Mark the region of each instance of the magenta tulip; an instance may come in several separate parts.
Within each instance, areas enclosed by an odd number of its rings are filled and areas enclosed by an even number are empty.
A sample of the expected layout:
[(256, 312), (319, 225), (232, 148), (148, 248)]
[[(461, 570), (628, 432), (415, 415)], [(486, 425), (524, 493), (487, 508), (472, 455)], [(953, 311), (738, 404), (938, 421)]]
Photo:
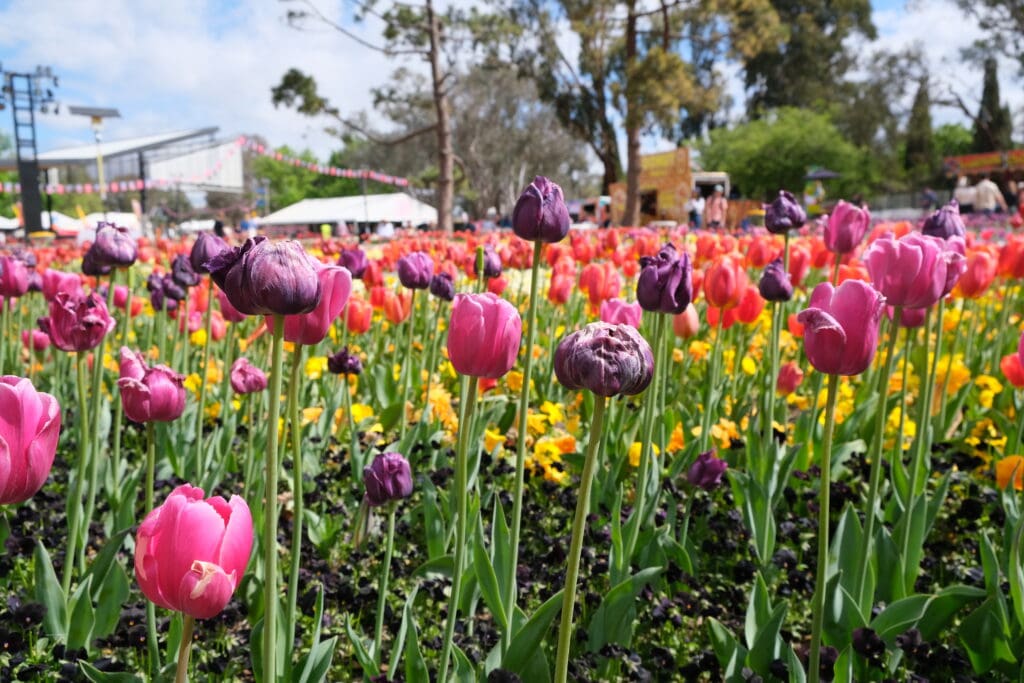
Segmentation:
[(260, 369), (252, 365), (245, 357), (236, 360), (231, 367), (230, 376), (230, 382), (233, 390), (239, 394), (246, 394), (255, 393), (266, 389), (268, 382), (266, 374)]
[(136, 539), (135, 558), (135, 575), (142, 593), (156, 605), (200, 619), (212, 618), (222, 611), (239, 585), (249, 559), (253, 540), (252, 517), (248, 506), (242, 498), (233, 495), (227, 503), (220, 495), (203, 500), (204, 490), (185, 484), (176, 488), (162, 505), (151, 511), (140, 526)]
[(824, 228), (824, 241), (827, 248), (831, 251), (841, 254), (852, 252), (862, 241), (870, 225), (870, 215), (869, 211), (840, 200), (829, 217)]
[(600, 309), (600, 319), (604, 322), (611, 324), (626, 324), (638, 329), (640, 325), (643, 311), (642, 307), (638, 302), (630, 303), (618, 298), (602, 301)]
[(51, 344), (49, 335), (39, 329), (22, 330), (22, 340), (25, 347), (31, 351), (41, 352), (46, 350)]
[[(351, 274), (346, 268), (335, 265), (322, 265), (318, 272), (322, 295), (319, 303), (314, 310), (308, 313), (285, 316), (284, 337), (286, 341), (308, 345), (316, 345), (325, 338), (333, 322), (343, 311), (351, 292), (352, 282)], [(267, 317), (267, 329), (273, 329), (273, 318)]]
[[(887, 305), (911, 308), (924, 308), (935, 304), (947, 290), (952, 288), (963, 269), (963, 256), (951, 249), (946, 249), (942, 239), (911, 232), (898, 240), (890, 234), (875, 240), (864, 254), (864, 261), (875, 288), (885, 296)], [(957, 276), (952, 278), (948, 270), (952, 267)]]
[(118, 384), (125, 415), (134, 422), (145, 423), (154, 421), (169, 422), (180, 417), (184, 409), (186, 396), (183, 384), (184, 377), (178, 373), (163, 365), (148, 367), (142, 355), (122, 346), (120, 353), (120, 376)]
[(223, 290), (217, 287), (216, 292), (221, 312), (226, 321), (235, 323), (243, 321), (247, 316), (239, 311), (231, 304)]
[(857, 375), (868, 368), (876, 351), (880, 319), (883, 307), (883, 298), (874, 288), (860, 280), (846, 280), (837, 289), (827, 282), (819, 284), (812, 293), (809, 307), (799, 313), (798, 320), (804, 327), (805, 352), (812, 365), (820, 372), (838, 375)]
[(452, 305), (447, 345), (450, 362), (458, 373), (469, 376), (496, 379), (504, 375), (513, 367), (521, 341), (522, 325), (519, 313), (512, 304), (492, 293), (478, 294), (457, 294)]
[(1019, 343), (1018, 348), (1018, 355), (1022, 365), (1024, 365), (1024, 333), (1022, 333)]
[(51, 269), (47, 269), (42, 275), (42, 289), (44, 297), (47, 301), (51, 301), (55, 298), (57, 293), (62, 291), (70, 294), (74, 294), (80, 292), (82, 288), (80, 276), (76, 273), (65, 272)]
[(85, 296), (81, 291), (70, 294), (60, 290), (55, 296), (49, 307), (50, 316), (38, 320), (40, 328), (48, 334), (56, 347), (64, 351), (83, 351), (95, 348), (115, 326), (116, 322), (110, 315), (102, 298), (96, 292)]
[(23, 502), (31, 497), (42, 487), (50, 472), (54, 459), (61, 426), (61, 411), (58, 402), (52, 395), (36, 391), (29, 379), (12, 376), (1, 376), (0, 381), (0, 504), (13, 504)]
[(22, 297), (28, 290), (28, 269), (23, 262), (11, 256), (2, 256), (0, 260), (0, 295), (6, 299)]

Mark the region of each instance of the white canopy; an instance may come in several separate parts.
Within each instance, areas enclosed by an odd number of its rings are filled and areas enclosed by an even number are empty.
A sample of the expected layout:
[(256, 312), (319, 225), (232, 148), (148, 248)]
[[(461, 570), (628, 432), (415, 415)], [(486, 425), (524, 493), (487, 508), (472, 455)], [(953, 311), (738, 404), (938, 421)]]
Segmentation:
[(16, 230), (20, 228), (20, 224), (16, 218), (10, 218), (0, 215), (0, 230), (5, 231), (9, 231)]
[(437, 210), (405, 193), (385, 194), (315, 199), (305, 199), (258, 220), (261, 225), (311, 225), (344, 223), (369, 223), (392, 222), (398, 224), (408, 222), (414, 225), (437, 222)]

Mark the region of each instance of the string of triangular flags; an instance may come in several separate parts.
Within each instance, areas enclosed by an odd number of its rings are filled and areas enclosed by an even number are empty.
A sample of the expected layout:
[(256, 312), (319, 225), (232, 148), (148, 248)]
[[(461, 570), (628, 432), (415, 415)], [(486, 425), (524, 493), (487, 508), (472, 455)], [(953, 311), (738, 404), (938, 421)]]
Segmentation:
[[(187, 178), (165, 179), (139, 179), (105, 182), (102, 189), (100, 183), (49, 183), (40, 186), (40, 190), (47, 194), (90, 194), (99, 193), (104, 187), (108, 193), (131, 192), (135, 191), (170, 188), (182, 184), (201, 184), (219, 172), (226, 161), (243, 148), (260, 155), (309, 171), (336, 177), (367, 179), (400, 187), (408, 187), (409, 179), (363, 169), (347, 169), (324, 165), (289, 156), (273, 150), (245, 136), (239, 136), (232, 147), (228, 148), (225, 157), (203, 171)], [(21, 183), (14, 181), (0, 182), (0, 193), (13, 194), (21, 194)]]

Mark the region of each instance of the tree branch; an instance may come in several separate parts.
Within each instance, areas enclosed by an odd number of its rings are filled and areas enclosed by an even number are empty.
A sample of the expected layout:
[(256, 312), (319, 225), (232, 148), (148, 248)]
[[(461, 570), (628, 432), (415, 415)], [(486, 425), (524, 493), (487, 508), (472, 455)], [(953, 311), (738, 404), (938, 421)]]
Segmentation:
[(303, 29), (295, 21), (304, 17), (311, 16), (327, 26), (334, 29), (343, 35), (364, 47), (381, 53), (389, 57), (405, 55), (427, 56), (427, 52), (423, 50), (409, 49), (396, 49), (374, 44), (364, 39), (328, 17), (315, 6), (311, 0), (302, 0), (302, 4), (309, 8), (310, 12), (298, 11), (289, 11), (287, 17), (291, 27), (301, 30)]
[(438, 128), (436, 123), (416, 129), (400, 136), (400, 137), (387, 139), (379, 137), (358, 124), (341, 116), (336, 110), (326, 111), (343, 125), (359, 133), (372, 142), (383, 145), (392, 146), (398, 145), (430, 132), (433, 132)]

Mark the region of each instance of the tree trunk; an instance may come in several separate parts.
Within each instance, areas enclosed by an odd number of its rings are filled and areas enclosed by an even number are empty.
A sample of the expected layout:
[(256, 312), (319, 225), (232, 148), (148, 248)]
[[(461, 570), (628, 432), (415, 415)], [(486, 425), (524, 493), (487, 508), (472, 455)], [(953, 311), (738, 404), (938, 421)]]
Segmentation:
[(610, 185), (618, 182), (621, 174), (621, 164), (615, 127), (607, 115), (606, 86), (603, 73), (598, 73), (593, 75), (593, 89), (597, 104), (595, 112), (599, 118), (592, 145), (603, 166), (603, 173), (601, 193), (607, 196), (610, 192)]
[(627, 160), (626, 199), (622, 225), (635, 226), (640, 220), (639, 182), (640, 178), (640, 123), (631, 78), (637, 55), (637, 21), (635, 0), (631, 0), (627, 4), (628, 12), (625, 33), (625, 61), (624, 70), (626, 77), (626, 112), (625, 121), (627, 144)]
[(452, 144), (451, 121), (449, 101), (443, 81), (444, 77), (441, 67), (441, 38), (439, 21), (434, 11), (431, 0), (426, 0), (426, 12), (429, 24), (430, 38), (429, 60), (430, 64), (433, 95), (437, 119), (436, 134), (437, 138), (439, 175), (437, 180), (436, 197), (438, 216), (438, 229), (448, 233), (453, 232), (454, 158)]

